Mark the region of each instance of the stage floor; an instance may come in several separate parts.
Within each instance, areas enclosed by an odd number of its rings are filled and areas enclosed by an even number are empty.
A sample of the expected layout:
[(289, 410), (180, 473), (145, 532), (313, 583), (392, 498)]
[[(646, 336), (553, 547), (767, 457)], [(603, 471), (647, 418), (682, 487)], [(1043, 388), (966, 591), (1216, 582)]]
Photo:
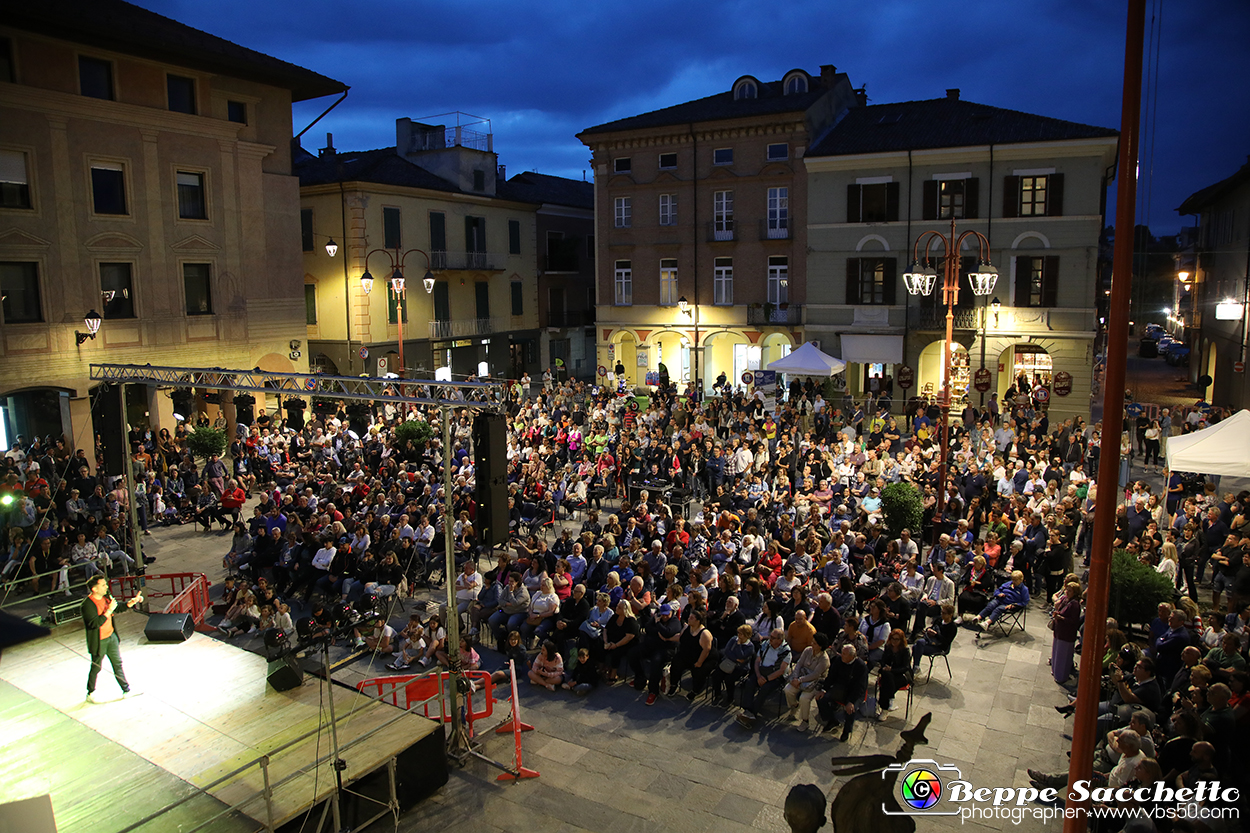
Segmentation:
[[(197, 633), (184, 643), (148, 643), (142, 634), (146, 617), (130, 612), (118, 619), (124, 665), (130, 684), (143, 695), (123, 700), (106, 661), (96, 695), (119, 699), (101, 704), (85, 703), (85, 683), (89, 665), (81, 623), (63, 626), (47, 637), (5, 650), (0, 661), (0, 681), (13, 686), (0, 692), (6, 752), (21, 738), (20, 755), (8, 755), (0, 768), (0, 802), (51, 792), (59, 831), (114, 833), (262, 755), (269, 754), (275, 828), (329, 796), (335, 782), (329, 763), (313, 764), (331, 749), (328, 729), (274, 754), (275, 749), (316, 728), (322, 711), (329, 721), (325, 685), (310, 675), (302, 687), (278, 693), (266, 684), (266, 659)], [(332, 685), (345, 782), (359, 778), (440, 728), (437, 723), (366, 699), (342, 685)], [(178, 821), (201, 820), (238, 801), (250, 819), (266, 820), (261, 768), (254, 766), (184, 806), (177, 815), (155, 820), (143, 830), (179, 830)], [(258, 830), (260, 826), (242, 817), (226, 818), (205, 830), (226, 831)]]

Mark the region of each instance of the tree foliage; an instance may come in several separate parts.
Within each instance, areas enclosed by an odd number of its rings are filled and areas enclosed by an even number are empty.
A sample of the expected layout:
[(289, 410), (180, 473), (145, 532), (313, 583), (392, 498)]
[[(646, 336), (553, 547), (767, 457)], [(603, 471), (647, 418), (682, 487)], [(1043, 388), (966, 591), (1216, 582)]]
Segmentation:
[(227, 445), (227, 440), (225, 432), (217, 428), (204, 426), (193, 429), (187, 436), (187, 442), (188, 448), (195, 457), (206, 461), (212, 455), (222, 455)]
[(1110, 576), (1109, 615), (1117, 620), (1122, 628), (1135, 624), (1145, 624), (1152, 620), (1160, 603), (1174, 601), (1175, 589), (1171, 580), (1151, 567), (1138, 561), (1136, 557), (1125, 550), (1118, 550), (1113, 553)]
[(435, 429), (427, 421), (411, 420), (400, 423), (394, 430), (396, 443), (399, 448), (405, 448), (410, 439), (414, 446), (418, 448), (435, 436)]
[(914, 485), (904, 482), (898, 482), (885, 485), (881, 496), (885, 525), (891, 537), (897, 537), (904, 528), (911, 530), (915, 537), (919, 535), (923, 520), (923, 499), (919, 491)]

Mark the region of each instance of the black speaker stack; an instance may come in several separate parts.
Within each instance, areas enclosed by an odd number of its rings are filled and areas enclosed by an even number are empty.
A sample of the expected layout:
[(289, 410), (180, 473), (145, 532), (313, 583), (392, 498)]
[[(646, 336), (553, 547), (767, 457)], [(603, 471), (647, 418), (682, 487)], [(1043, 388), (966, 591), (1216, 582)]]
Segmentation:
[(289, 690), (302, 686), (304, 679), (304, 671), (296, 657), (291, 654), (280, 659), (269, 662), (268, 666), (267, 681), (273, 689), (280, 692)]
[(492, 413), (480, 413), (474, 419), (472, 431), (476, 485), (475, 500), (477, 507), (477, 519), (476, 530), (480, 541), (489, 547), (506, 541), (508, 532), (507, 453), (505, 419), (503, 415)]

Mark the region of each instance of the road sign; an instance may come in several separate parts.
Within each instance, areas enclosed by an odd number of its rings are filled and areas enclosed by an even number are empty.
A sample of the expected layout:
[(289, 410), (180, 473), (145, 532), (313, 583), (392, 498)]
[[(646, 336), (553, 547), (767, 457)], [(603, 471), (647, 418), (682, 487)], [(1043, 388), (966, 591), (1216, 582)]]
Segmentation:
[(377, 361), (379, 371), (384, 371), (387, 366), (387, 361), (385, 357), (379, 357)]
[(1042, 385), (1037, 385), (1033, 390), (1033, 396), (1036, 402), (1040, 404), (1045, 404), (1048, 400), (1050, 396), (1050, 390)]
[(359, 350), (359, 355), (361, 359), (367, 359), (369, 354), (367, 347), (362, 346)]
[(603, 365), (598, 365), (597, 371), (599, 376), (607, 376), (607, 368)]
[(905, 390), (911, 388), (914, 383), (914, 369), (909, 366), (903, 365), (898, 368), (896, 383), (900, 388)]
[(305, 384), (306, 389), (311, 390), (315, 390), (317, 386), (317, 379), (309, 377), (311, 378), (306, 379)]
[(1058, 396), (1066, 396), (1071, 393), (1072, 385), (1072, 378), (1071, 374), (1065, 371), (1059, 371), (1054, 374), (1054, 393)]
[(1236, 361), (1233, 366), (1234, 372), (1239, 373), (1244, 372), (1244, 362), (1240, 361)]
[(742, 383), (746, 385), (751, 385), (754, 380), (754, 377), (751, 371), (746, 371), (742, 374), (741, 379)]
[(976, 390), (983, 393), (989, 390), (991, 386), (991, 375), (988, 369), (984, 367), (981, 367), (975, 371), (974, 378), (974, 386)]

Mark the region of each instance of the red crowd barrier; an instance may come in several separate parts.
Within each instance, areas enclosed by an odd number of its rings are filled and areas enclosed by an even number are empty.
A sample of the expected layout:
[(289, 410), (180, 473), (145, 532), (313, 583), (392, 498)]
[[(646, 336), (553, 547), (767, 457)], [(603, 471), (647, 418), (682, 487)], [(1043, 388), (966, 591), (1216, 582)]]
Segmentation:
[[(420, 710), (423, 716), (447, 723), (452, 719), (446, 708), (447, 701), (444, 696), (451, 677), (447, 671), (436, 674), (420, 675), (397, 675), (367, 679), (357, 684), (357, 690), (372, 696), (384, 695), (379, 699), (406, 710)], [(489, 671), (465, 671), (462, 675), (474, 685), (473, 692), (465, 697), (465, 720), (472, 737), (474, 722), (492, 714), (495, 700), (493, 691), (494, 685)], [(484, 703), (480, 710), (474, 709), (473, 696), (478, 693), (484, 694)], [(436, 706), (437, 715), (431, 712)]]
[(533, 726), (521, 722), (519, 701), (517, 689), (516, 670), (514, 661), (510, 660), (509, 664), (511, 688), (511, 715), (510, 720), (495, 729), (497, 734), (513, 732), (515, 744), (513, 770), (504, 772), (496, 778), (500, 781), (540, 777), (540, 773), (524, 767), (522, 761), (522, 753), (521, 732), (533, 730)]
[[(170, 598), (162, 613), (190, 613), (197, 626), (202, 625), (211, 607), (209, 592), (210, 583), (204, 573), (172, 573), (168, 574), (151, 574), (142, 577), (144, 581), (143, 592), (147, 599)], [(139, 576), (120, 576), (110, 579), (110, 592), (120, 602), (125, 602), (137, 595), (139, 588)]]

